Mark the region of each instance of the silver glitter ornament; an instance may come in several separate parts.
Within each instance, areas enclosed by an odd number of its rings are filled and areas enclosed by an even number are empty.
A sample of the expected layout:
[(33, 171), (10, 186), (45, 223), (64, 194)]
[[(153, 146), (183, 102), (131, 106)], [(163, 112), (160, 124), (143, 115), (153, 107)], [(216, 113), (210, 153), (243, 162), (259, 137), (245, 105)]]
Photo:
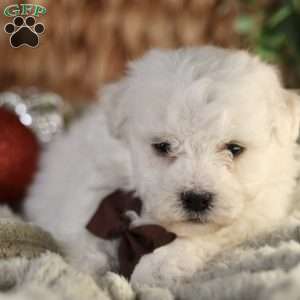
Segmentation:
[(50, 142), (56, 134), (60, 133), (64, 129), (66, 118), (67, 120), (72, 113), (70, 105), (66, 104), (60, 96), (54, 93), (40, 93), (33, 89), (22, 91), (22, 93), (8, 92), (0, 93), (0, 107), (3, 106), (15, 112), (22, 124), (31, 128), (36, 134), (42, 144), (46, 144)]

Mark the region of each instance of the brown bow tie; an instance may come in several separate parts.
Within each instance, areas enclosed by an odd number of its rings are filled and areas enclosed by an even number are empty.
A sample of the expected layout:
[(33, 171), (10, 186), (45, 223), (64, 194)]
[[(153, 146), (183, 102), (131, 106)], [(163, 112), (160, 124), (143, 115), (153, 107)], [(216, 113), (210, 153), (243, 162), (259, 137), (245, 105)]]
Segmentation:
[(143, 255), (151, 253), (157, 248), (165, 245), (173, 241), (177, 237), (174, 233), (166, 231), (163, 227), (155, 224), (138, 226), (134, 228), (129, 228), (130, 221), (125, 215), (125, 211), (132, 210), (139, 214), (141, 210), (141, 202), (139, 198), (134, 197), (132, 192), (123, 192), (118, 190), (103, 199), (94, 215), (88, 223), (87, 228), (90, 232), (99, 237), (105, 239), (121, 238), (118, 252), (119, 264), (120, 268), (119, 273), (127, 278), (130, 278), (135, 266)]

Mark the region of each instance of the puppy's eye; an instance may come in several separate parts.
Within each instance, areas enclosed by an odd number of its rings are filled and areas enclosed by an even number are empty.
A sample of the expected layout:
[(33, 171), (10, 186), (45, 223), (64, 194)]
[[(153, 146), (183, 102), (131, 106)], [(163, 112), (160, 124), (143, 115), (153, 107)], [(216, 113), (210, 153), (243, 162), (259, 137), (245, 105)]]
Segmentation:
[(165, 155), (169, 153), (171, 151), (171, 147), (170, 143), (166, 142), (162, 142), (160, 143), (156, 143), (152, 144), (152, 146), (155, 151), (156, 152), (161, 155)]
[(231, 143), (228, 144), (226, 144), (226, 149), (231, 152), (231, 155), (232, 153), (233, 157), (235, 157), (239, 156), (245, 149), (245, 148), (237, 144)]

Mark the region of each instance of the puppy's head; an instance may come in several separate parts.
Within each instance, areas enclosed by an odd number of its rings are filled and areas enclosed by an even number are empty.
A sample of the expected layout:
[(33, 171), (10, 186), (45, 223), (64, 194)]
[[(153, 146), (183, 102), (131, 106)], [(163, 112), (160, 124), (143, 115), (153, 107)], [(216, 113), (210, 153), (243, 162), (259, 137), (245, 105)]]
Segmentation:
[(258, 214), (273, 218), (282, 217), (288, 209), (289, 197), (293, 187), (296, 169), (293, 154), (295, 142), (298, 134), (299, 106), (295, 96), (282, 88), (275, 70), (245, 52), (225, 50), (209, 47), (197, 49), (183, 49), (175, 51), (152, 51), (143, 58), (131, 64), (126, 78), (106, 89), (104, 93), (110, 127), (113, 134), (124, 141), (128, 146), (131, 154), (133, 183), (139, 195), (143, 200), (144, 213), (162, 224), (184, 223), (215, 224), (219, 226), (230, 224), (239, 218)]

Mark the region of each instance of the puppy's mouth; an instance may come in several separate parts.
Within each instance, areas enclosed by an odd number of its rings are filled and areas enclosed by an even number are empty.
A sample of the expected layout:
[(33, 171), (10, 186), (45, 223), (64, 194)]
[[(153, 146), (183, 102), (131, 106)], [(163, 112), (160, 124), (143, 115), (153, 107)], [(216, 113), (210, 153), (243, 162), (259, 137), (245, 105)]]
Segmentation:
[(170, 231), (175, 233), (179, 236), (184, 237), (191, 237), (199, 235), (203, 235), (215, 232), (220, 229), (219, 225), (215, 223), (208, 212), (205, 215), (201, 214), (189, 214), (185, 211), (185, 216), (182, 216), (181, 220), (176, 220), (176, 221), (164, 224), (164, 227)]
[(195, 213), (187, 212), (186, 215), (186, 222), (192, 223), (203, 224), (207, 224), (209, 221), (209, 217), (210, 211), (211, 209), (203, 213)]

